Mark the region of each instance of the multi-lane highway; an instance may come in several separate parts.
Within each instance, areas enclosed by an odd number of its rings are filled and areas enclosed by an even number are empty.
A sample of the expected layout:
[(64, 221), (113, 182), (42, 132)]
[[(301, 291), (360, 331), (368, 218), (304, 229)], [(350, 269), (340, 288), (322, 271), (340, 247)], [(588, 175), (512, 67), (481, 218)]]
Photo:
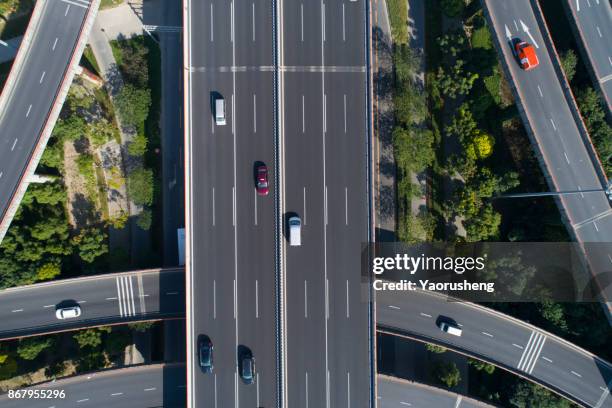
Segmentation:
[[(499, 48), (513, 84), (525, 123), (528, 129), (544, 170), (548, 177), (551, 190), (560, 191), (601, 190), (597, 192), (559, 196), (558, 203), (571, 233), (580, 244), (589, 243), (585, 247), (586, 258), (602, 292), (608, 311), (612, 311), (612, 288), (609, 275), (612, 262), (612, 210), (606, 194), (602, 190), (605, 186), (598, 162), (589, 155), (588, 144), (575, 119), (561, 83), (553, 64), (554, 51), (547, 46), (530, 0), (505, 1), (499, 0), (484, 0)], [(508, 41), (513, 38), (519, 38), (535, 45), (540, 65), (531, 71), (522, 71), (513, 55)]]
[(29, 27), (14, 65), (0, 100), (0, 162), (0, 240), (2, 239), (25, 190), (27, 179), (34, 171), (65, 97), (61, 87), (68, 87), (72, 78), (72, 71), (78, 63), (84, 44), (82, 37), (86, 36), (100, 0), (77, 0), (73, 1), (55, 0), (48, 0), (37, 4)]
[[(184, 316), (184, 273), (181, 269), (149, 270), (110, 274), (55, 281), (7, 289), (0, 291), (0, 339), (5, 339), (106, 324), (152, 319), (180, 317)], [(81, 317), (65, 320), (56, 319), (55, 313), (57, 306), (79, 304), (82, 311)]]
[[(205, 1), (186, 2), (184, 22), (187, 35), (185, 40), (186, 88), (187, 230), (188, 254), (187, 266), (188, 298), (188, 351), (189, 401), (192, 407), (211, 406), (277, 406), (277, 399), (275, 217), (275, 188), (266, 196), (258, 196), (255, 189), (254, 178), (255, 163), (262, 162), (268, 166), (270, 183), (274, 183), (274, 93), (273, 10), (271, 1), (256, 2), (238, 0), (231, 2)], [(200, 371), (196, 359), (197, 337), (203, 334), (208, 335), (214, 344), (214, 372), (206, 375)], [(250, 348), (256, 360), (256, 377), (253, 385), (244, 384), (238, 375), (237, 352), (240, 345)], [(217, 96), (225, 98), (227, 123), (224, 127), (215, 125), (213, 114), (214, 100)]]
[(609, 1), (601, 0), (565, 0), (566, 4), (569, 9), (569, 14), (572, 19), (587, 60), (591, 67), (598, 87), (601, 89), (608, 106), (608, 111), (612, 110), (612, 6)]
[(443, 408), (483, 408), (492, 406), (473, 399), (438, 388), (422, 384), (383, 375), (377, 375), (377, 387), (378, 391), (377, 400), (377, 408), (394, 408), (409, 407), (422, 408), (428, 407)]
[[(393, 334), (406, 334), (420, 340), (442, 345), (463, 353), (485, 360), (532, 380), (536, 381), (583, 405), (600, 408), (612, 406), (612, 398), (609, 394), (609, 388), (612, 382), (612, 365), (558, 338), (527, 324), (494, 311), (468, 303), (452, 301), (439, 294), (418, 291), (408, 294), (400, 292), (380, 291), (376, 293), (377, 311), (377, 323), (379, 330), (387, 331)], [(441, 331), (435, 323), (440, 316), (452, 318), (462, 326), (463, 333), (461, 337), (453, 336)]]
[(0, 405), (4, 408), (50, 408), (79, 407), (148, 408), (157, 407), (174, 408), (185, 407), (185, 364), (157, 364), (111, 370), (81, 375), (20, 389), (21, 392), (35, 392), (39, 390), (45, 393), (64, 391), (65, 398), (10, 398), (7, 392), (0, 396)]
[(366, 1), (351, 1), (281, 2), (282, 25), (281, 30), (281, 164), (284, 169), (281, 212), (285, 221), (290, 214), (298, 214), (302, 220), (302, 245), (298, 247), (283, 246), (283, 269), (285, 278), (286, 348), (286, 407), (370, 407), (369, 301), (367, 288), (362, 292), (360, 267), (362, 243), (368, 241), (367, 158), (368, 146), (366, 90), (367, 84), (365, 44), (366, 32)]

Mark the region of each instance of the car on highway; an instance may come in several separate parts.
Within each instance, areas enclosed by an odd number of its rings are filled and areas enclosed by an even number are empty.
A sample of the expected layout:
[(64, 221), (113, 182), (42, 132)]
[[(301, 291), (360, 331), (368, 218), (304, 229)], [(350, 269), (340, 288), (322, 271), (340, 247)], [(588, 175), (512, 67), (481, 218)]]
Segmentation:
[(198, 359), (201, 370), (205, 373), (212, 373), (213, 369), (213, 346), (212, 342), (209, 337), (205, 335), (200, 335), (198, 341)]
[(245, 384), (253, 384), (255, 380), (255, 360), (251, 351), (251, 350), (245, 347), (239, 354), (239, 370), (240, 376), (242, 380)]
[(301, 220), (299, 216), (293, 214), (288, 220), (288, 224), (289, 240), (290, 246), (301, 246)]
[(56, 318), (61, 320), (80, 317), (82, 313), (81, 309), (79, 305), (73, 305), (75, 306), (61, 307), (56, 309)]
[(533, 45), (518, 39), (513, 40), (513, 51), (522, 69), (527, 71), (532, 69), (538, 66), (539, 62), (535, 49)]
[(215, 121), (216, 125), (226, 125), (225, 105), (225, 101), (223, 97), (220, 96), (215, 99)]
[(268, 195), (269, 191), (268, 176), (268, 170), (266, 164), (259, 164), (256, 169), (256, 186), (257, 194), (262, 196)]
[(462, 334), (462, 330), (459, 325), (455, 322), (450, 320), (451, 319), (440, 319), (438, 323), (438, 328), (439, 326), (440, 330), (446, 333), (460, 337)]

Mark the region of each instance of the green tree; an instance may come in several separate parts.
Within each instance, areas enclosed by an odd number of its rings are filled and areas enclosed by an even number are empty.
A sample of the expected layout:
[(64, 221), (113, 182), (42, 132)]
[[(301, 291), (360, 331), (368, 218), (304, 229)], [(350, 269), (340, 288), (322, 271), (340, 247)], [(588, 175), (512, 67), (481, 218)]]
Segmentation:
[(538, 304), (538, 310), (543, 318), (556, 329), (564, 331), (568, 331), (568, 323), (567, 323), (563, 306), (549, 298), (547, 298)]
[(88, 263), (92, 263), (96, 258), (108, 252), (109, 248), (108, 247), (107, 236), (106, 232), (98, 228), (85, 228), (77, 236), (72, 237), (72, 243), (78, 250), (79, 255), (81, 259)]
[(91, 142), (93, 146), (97, 148), (101, 146), (113, 138), (114, 134), (114, 129), (112, 125), (107, 119), (101, 119), (88, 124), (87, 131), (87, 136)]
[(54, 344), (53, 338), (49, 337), (33, 337), (29, 338), (21, 339), (17, 348), (17, 353), (19, 357), (25, 360), (33, 360), (44, 350), (50, 347)]
[(102, 342), (102, 333), (110, 333), (111, 328), (103, 325), (103, 327), (81, 330), (74, 334), (73, 337), (79, 346), (80, 350), (86, 347), (93, 348), (97, 348)]
[(41, 157), (40, 164), (46, 167), (58, 169), (62, 169), (63, 163), (63, 154), (62, 143), (57, 142), (48, 144)]
[(466, 238), (468, 242), (475, 242), (484, 241), (490, 238), (495, 237), (499, 234), (499, 227), (501, 223), (501, 215), (493, 209), (493, 208), (489, 202), (481, 208), (478, 214), (464, 221), (464, 225), (466, 232)]
[(612, 128), (608, 123), (606, 119), (606, 107), (599, 93), (592, 88), (588, 88), (578, 93), (577, 100), (584, 121), (603, 164), (605, 170), (608, 174), (612, 173)]
[(426, 345), (426, 349), (430, 352), (437, 354), (441, 354), (446, 352), (448, 350), (444, 347), (428, 343)]
[(53, 279), (61, 273), (61, 262), (58, 258), (53, 260), (45, 263), (39, 267), (36, 279), (37, 281), (41, 281)]
[(467, 49), (467, 40), (465, 34), (460, 30), (451, 33), (447, 33), (437, 38), (437, 42), (442, 52), (446, 55), (450, 55), (453, 57), (457, 56), (462, 52)]
[(486, 133), (479, 129), (476, 129), (472, 134), (470, 139), (464, 146), (467, 155), (469, 159), (476, 160), (481, 160), (489, 157), (493, 152), (493, 148), (495, 140), (492, 136)]
[(394, 96), (393, 101), (395, 109), (395, 114), (397, 121), (405, 126), (421, 124), (427, 117), (428, 112), (426, 102), (422, 93), (417, 91), (413, 86), (406, 86), (398, 91), (398, 93)]
[(30, 184), (22, 202), (28, 204), (35, 200), (39, 204), (44, 204), (55, 205), (66, 202), (67, 196), (63, 185), (58, 182), (46, 182), (48, 183)]
[(478, 73), (465, 72), (464, 68), (465, 60), (457, 59), (454, 66), (450, 69), (446, 69), (439, 67), (436, 78), (439, 87), (443, 94), (453, 99), (461, 95), (467, 95), (470, 91), (474, 83), (479, 77)]
[(133, 202), (138, 205), (151, 205), (153, 201), (154, 185), (153, 173), (151, 169), (146, 169), (141, 167), (134, 170), (128, 177), (127, 183), (128, 193)]
[(134, 138), (128, 145), (128, 153), (132, 156), (138, 157), (142, 156), (146, 153), (147, 149), (148, 140), (144, 134), (137, 134)]
[(4, 363), (0, 364), (0, 380), (4, 380), (9, 379), (13, 377), (17, 371), (17, 364), (16, 359), (9, 355), (5, 360)]
[(576, 53), (571, 49), (570, 49), (563, 53), (560, 57), (562, 67), (569, 81), (571, 81), (575, 75), (576, 71), (576, 68), (578, 60)]
[(121, 90), (115, 99), (117, 108), (123, 124), (134, 126), (142, 126), (148, 115), (151, 104), (151, 94), (149, 89), (139, 89), (127, 83)]
[(143, 333), (150, 329), (154, 324), (154, 322), (137, 322), (133, 323), (128, 323), (128, 327), (134, 331)]
[(396, 81), (400, 86), (404, 86), (404, 84), (410, 84), (413, 82), (414, 76), (419, 68), (419, 61), (412, 48), (407, 44), (398, 44), (393, 51), (393, 64), (395, 72)]
[(140, 228), (144, 230), (148, 230), (151, 228), (152, 220), (152, 213), (150, 209), (146, 208), (138, 215), (138, 217), (136, 223)]
[(463, 142), (464, 140), (468, 140), (477, 129), (477, 124), (467, 103), (463, 103), (458, 109), (450, 124), (445, 129), (445, 134), (448, 136), (452, 136), (457, 137), (459, 141)]
[(440, 381), (440, 383), (450, 388), (454, 387), (459, 384), (461, 380), (461, 376), (459, 370), (454, 362), (438, 362), (434, 365), (433, 372), (436, 379)]
[(510, 400), (511, 406), (518, 408), (568, 408), (572, 405), (566, 400), (557, 396), (546, 389), (533, 383), (522, 381), (515, 387), (514, 394)]
[(495, 370), (495, 366), (489, 363), (484, 362), (480, 360), (469, 358), (468, 360), (468, 364), (475, 368), (476, 370), (485, 372), (488, 374), (492, 374)]
[(53, 131), (53, 135), (61, 141), (73, 141), (78, 139), (86, 134), (86, 130), (87, 126), (85, 120), (77, 115), (72, 115), (66, 118), (58, 120), (55, 126)]
[(122, 50), (121, 69), (126, 78), (126, 81), (133, 84), (139, 88), (147, 88), (149, 79), (148, 62), (148, 55), (149, 51), (144, 42), (144, 37), (135, 37), (128, 40), (119, 41), (119, 45)]
[(423, 170), (431, 164), (434, 158), (435, 153), (433, 149), (433, 134), (430, 130), (413, 127), (407, 129), (398, 127), (393, 132), (393, 142), (395, 159), (399, 168), (412, 172), (419, 172)]

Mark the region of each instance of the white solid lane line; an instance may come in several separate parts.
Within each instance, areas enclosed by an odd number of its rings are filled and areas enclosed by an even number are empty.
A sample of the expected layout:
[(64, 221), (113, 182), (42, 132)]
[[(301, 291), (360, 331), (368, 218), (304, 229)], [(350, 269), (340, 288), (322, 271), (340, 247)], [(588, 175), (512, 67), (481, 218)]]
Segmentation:
[(572, 370), (570, 372), (574, 375), (580, 378), (582, 377), (582, 375)]
[(18, 140), (16, 137), (11, 148), (11, 151), (14, 151), (15, 148)]
[(258, 299), (258, 280), (256, 280), (255, 283), (255, 312), (256, 318), (259, 318), (259, 314)]
[(324, 197), (324, 222), (326, 226), (328, 223), (328, 201), (327, 190), (327, 186), (325, 186)]
[(43, 71), (40, 78), (39, 82), (41, 85), (45, 77), (46, 73), (46, 71)]
[(557, 129), (555, 124), (552, 118), (550, 118), (550, 121), (554, 130), (556, 131)]
[(387, 306), (392, 309), (400, 310), (400, 307), (399, 307), (392, 305)]
[(252, 3), (252, 37), (252, 41), (255, 42), (255, 3)]
[(215, 189), (213, 186), (212, 191), (212, 225), (215, 226)]
[(345, 5), (343, 2), (342, 7), (342, 33), (343, 41), (346, 41), (345, 28)]
[(344, 94), (344, 132), (346, 135), (347, 131), (347, 101), (346, 94)]
[(147, 391), (152, 391), (156, 390), (156, 387), (150, 387), (152, 388), (148, 388), (144, 389), (145, 393)]
[(493, 338), (494, 336), (491, 334), (487, 332), (481, 332), (483, 335)]
[(432, 316), (432, 315), (424, 313), (421, 312), (420, 315), (424, 317), (431, 318)]
[(458, 395), (456, 400), (454, 408), (459, 408), (460, 405), (462, 401), (462, 396)]
[(26, 117), (28, 117), (32, 108), (32, 107), (31, 103), (28, 108), (26, 113)]
[(345, 225), (348, 225), (348, 191), (346, 186), (345, 189)]
[(542, 96), (543, 98), (543, 93), (541, 89), (540, 85), (538, 85), (537, 88), (541, 98)]
[(255, 188), (254, 189), (254, 225), (257, 226), (258, 224), (258, 203), (257, 192)]
[(307, 282), (308, 281), (304, 280), (304, 317), (307, 318), (308, 318), (308, 305), (307, 298), (308, 300), (307, 289)]
[(216, 319), (216, 280), (213, 280), (213, 319)]
[(554, 363), (553, 362), (551, 359), (544, 356), (541, 358), (550, 363)]
[(256, 98), (256, 94), (253, 94), (253, 133), (256, 133), (257, 129), (256, 124), (257, 111)]
[(25, 309), (16, 309), (14, 310), (10, 311), (13, 313), (21, 312)]
[(602, 34), (599, 26), (596, 27), (596, 28), (600, 38), (602, 38)]
[(346, 317), (349, 318), (350, 318), (349, 305), (349, 282), (350, 281), (346, 280)]
[(121, 392), (117, 392), (119, 393), (115, 393), (109, 394), (112, 396), (116, 396), (123, 395), (123, 393)]
[(304, 225), (307, 225), (307, 221), (306, 200), (306, 189), (304, 186), (303, 191), (303, 211)]
[[(69, 5), (71, 4), (68, 4), (65, 10), (64, 16), (68, 16), (67, 15), (69, 11), (71, 6)], [(64, 1), (66, 0), (61, 0)]]
[(305, 375), (305, 407), (308, 408), (309, 406), (309, 396), (308, 389), (309, 391), (308, 382), (308, 372), (306, 372)]
[(52, 49), (54, 51), (56, 47), (58, 42), (58, 38), (56, 37), (53, 44)]
[(305, 104), (304, 95), (302, 95), (302, 133), (305, 133)]
[(213, 42), (214, 40), (214, 36), (213, 9), (213, 4), (211, 1), (210, 8), (210, 42)]
[(304, 29), (303, 12), (303, 2), (301, 5), (301, 40), (303, 43), (304, 39)]

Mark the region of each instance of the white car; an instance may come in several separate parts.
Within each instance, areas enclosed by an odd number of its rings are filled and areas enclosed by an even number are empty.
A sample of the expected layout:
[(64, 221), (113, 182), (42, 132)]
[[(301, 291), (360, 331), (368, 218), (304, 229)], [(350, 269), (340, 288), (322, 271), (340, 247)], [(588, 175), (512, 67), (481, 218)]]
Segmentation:
[(81, 310), (80, 306), (77, 305), (75, 306), (60, 308), (56, 309), (56, 318), (61, 320), (66, 319), (75, 318), (81, 316)]
[(444, 332), (460, 337), (462, 334), (462, 330), (460, 327), (447, 322), (440, 322), (439, 324), (439, 328)]

